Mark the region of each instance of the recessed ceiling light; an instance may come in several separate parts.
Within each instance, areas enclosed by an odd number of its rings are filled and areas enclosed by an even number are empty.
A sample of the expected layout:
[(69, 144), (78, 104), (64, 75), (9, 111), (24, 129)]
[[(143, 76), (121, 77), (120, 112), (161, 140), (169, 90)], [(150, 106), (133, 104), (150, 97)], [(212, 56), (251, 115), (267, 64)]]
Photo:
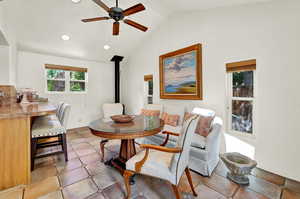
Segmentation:
[(62, 35), (61, 39), (62, 37), (62, 40), (66, 41), (70, 40), (70, 37), (67, 35)]
[(110, 49), (110, 46), (108, 45), (104, 45), (104, 49), (106, 50)]
[(73, 3), (78, 3), (82, 0), (72, 0)]

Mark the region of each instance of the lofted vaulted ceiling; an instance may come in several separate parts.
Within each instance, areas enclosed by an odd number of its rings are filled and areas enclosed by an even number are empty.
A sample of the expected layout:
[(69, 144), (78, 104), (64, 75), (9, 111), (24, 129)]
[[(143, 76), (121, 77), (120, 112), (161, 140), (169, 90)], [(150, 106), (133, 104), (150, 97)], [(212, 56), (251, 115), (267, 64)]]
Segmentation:
[[(136, 46), (142, 45), (142, 41), (148, 37), (155, 28), (170, 15), (182, 12), (207, 9), (219, 7), (258, 2), (269, 1), (271, 0), (119, 0), (119, 6), (124, 9), (139, 3), (143, 3), (147, 10), (128, 17), (150, 28), (146, 34), (126, 25), (121, 25), (120, 36), (112, 36), (112, 20), (83, 24), (80, 19), (101, 16), (106, 16), (105, 11), (98, 6), (91, 0), (83, 0), (79, 3), (74, 3), (70, 0), (4, 0), (0, 5), (5, 8), (5, 19), (11, 27), (10, 27), (15, 33), (19, 49), (28, 51), (51, 54), (61, 56), (78, 58), (90, 60), (107, 61), (115, 54), (127, 56), (134, 50)], [(115, 6), (115, 0), (102, 0), (110, 7)], [(61, 36), (65, 34), (71, 37), (70, 41), (62, 41)], [(112, 49), (108, 50), (102, 49), (104, 45), (110, 45)]]

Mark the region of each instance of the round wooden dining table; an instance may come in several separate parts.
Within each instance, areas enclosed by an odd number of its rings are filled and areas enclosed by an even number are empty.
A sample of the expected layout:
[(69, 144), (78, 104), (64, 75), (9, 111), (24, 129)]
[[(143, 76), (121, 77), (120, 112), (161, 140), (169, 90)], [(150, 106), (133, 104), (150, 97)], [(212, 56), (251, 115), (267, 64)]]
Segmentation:
[(120, 139), (121, 143), (119, 152), (119, 156), (110, 160), (106, 163), (115, 167), (122, 172), (126, 167), (126, 161), (132, 157), (136, 154), (135, 141), (136, 138), (140, 138), (154, 135), (158, 133), (162, 130), (163, 125), (163, 121), (158, 117), (150, 116), (139, 116), (134, 116), (134, 120), (129, 123), (117, 123), (113, 121), (104, 119), (100, 119), (93, 121), (88, 125), (92, 133), (96, 136), (104, 138), (111, 140), (112, 139)]

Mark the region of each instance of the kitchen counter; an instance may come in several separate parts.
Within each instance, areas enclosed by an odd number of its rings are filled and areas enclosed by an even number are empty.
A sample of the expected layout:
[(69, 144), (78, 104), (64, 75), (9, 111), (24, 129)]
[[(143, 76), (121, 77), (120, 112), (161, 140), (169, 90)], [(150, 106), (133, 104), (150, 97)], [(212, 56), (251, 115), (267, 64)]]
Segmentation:
[(6, 105), (0, 105), (0, 119), (4, 119), (20, 117), (29, 117), (40, 116), (50, 114), (54, 114), (56, 110), (56, 106), (53, 105), (49, 103), (41, 103), (33, 102), (35, 103), (22, 104), (18, 103), (14, 103)]

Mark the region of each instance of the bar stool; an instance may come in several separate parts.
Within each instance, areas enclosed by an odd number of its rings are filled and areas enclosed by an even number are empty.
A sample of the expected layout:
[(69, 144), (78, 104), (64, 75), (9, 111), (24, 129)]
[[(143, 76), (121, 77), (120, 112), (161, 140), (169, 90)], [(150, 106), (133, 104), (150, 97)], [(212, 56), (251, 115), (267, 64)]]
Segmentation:
[[(60, 153), (64, 153), (65, 161), (68, 161), (67, 146), (66, 135), (66, 131), (67, 123), (69, 116), (71, 106), (69, 104), (61, 103), (60, 106), (62, 107), (58, 107), (58, 111), (57, 116), (55, 115), (45, 116), (36, 118), (33, 123), (31, 133), (31, 170), (35, 169), (34, 168), (34, 162), (36, 158), (41, 158)], [(57, 152), (49, 153), (41, 155), (37, 155), (37, 149), (55, 146), (60, 146), (58, 145), (62, 146), (62, 150)], [(53, 141), (47, 142), (39, 142), (40, 140), (49, 138), (58, 138)]]

